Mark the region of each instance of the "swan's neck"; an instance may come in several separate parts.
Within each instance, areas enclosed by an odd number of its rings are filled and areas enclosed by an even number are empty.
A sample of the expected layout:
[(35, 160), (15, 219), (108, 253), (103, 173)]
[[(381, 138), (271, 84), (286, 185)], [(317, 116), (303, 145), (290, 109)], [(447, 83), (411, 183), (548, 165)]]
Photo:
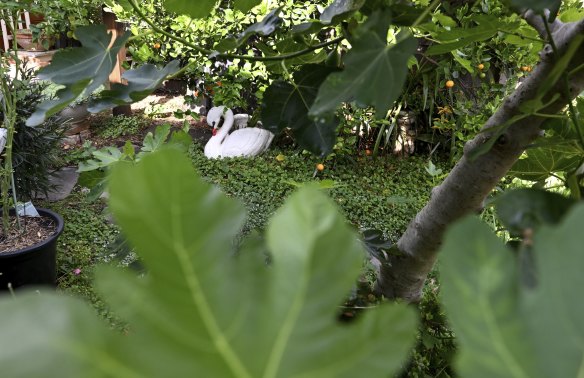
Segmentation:
[(215, 136), (217, 138), (221, 141), (223, 141), (228, 134), (233, 125), (234, 120), (234, 116), (233, 112), (229, 109), (227, 109), (223, 116), (224, 119), (223, 124)]

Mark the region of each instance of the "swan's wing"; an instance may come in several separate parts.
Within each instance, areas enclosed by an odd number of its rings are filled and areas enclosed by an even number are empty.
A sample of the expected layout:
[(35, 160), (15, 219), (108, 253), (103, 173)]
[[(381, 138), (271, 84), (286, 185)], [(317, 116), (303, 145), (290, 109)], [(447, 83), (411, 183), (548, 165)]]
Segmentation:
[(212, 159), (215, 158), (219, 158), (221, 155), (221, 149), (222, 147), (219, 138), (215, 137), (211, 137), (205, 146), (204, 151), (204, 155), (208, 158)]
[(241, 113), (242, 114), (238, 114), (234, 115), (234, 119), (233, 124), (236, 129), (241, 129), (246, 128), (249, 121), (251, 117), (247, 114)]
[(257, 128), (247, 128), (245, 129), (237, 130), (229, 135), (223, 143), (221, 151), (221, 156), (225, 157), (246, 156), (255, 156), (265, 151), (274, 135), (269, 131)]

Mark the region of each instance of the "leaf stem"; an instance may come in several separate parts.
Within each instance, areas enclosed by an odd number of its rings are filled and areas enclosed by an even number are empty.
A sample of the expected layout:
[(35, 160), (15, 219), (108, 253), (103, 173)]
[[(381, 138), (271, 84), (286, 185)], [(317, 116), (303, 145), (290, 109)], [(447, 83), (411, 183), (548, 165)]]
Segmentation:
[(423, 21), (429, 13), (441, 3), (441, 1), (439, 0), (434, 0), (420, 15), (415, 21), (412, 25), (411, 27), (414, 28), (423, 22)]

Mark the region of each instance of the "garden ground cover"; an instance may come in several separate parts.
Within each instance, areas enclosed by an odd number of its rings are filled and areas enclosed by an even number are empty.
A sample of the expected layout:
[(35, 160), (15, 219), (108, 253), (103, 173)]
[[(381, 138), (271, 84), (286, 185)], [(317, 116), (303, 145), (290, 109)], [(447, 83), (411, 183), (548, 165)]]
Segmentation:
[[(219, 186), (223, 192), (242, 201), (246, 208), (248, 217), (242, 235), (256, 230), (260, 236), (271, 215), (299, 185), (317, 184), (333, 198), (349, 222), (358, 230), (377, 229), (394, 243), (415, 214), (428, 200), (432, 186), (436, 183), (426, 170), (427, 160), (420, 157), (399, 158), (392, 156), (375, 157), (367, 156), (332, 156), (323, 161), (311, 155), (290, 147), (274, 147), (264, 154), (253, 159), (235, 158), (209, 161), (203, 154), (203, 145), (195, 142), (189, 152), (195, 168), (204, 179)], [(109, 216), (105, 200), (89, 201), (78, 185), (73, 195), (49, 206), (64, 216), (65, 230), (59, 241), (59, 289), (67, 293), (79, 296), (89, 301), (100, 315), (114, 328), (126, 332), (125, 323), (112, 314), (92, 286), (94, 268), (101, 263), (121, 263), (120, 259), (126, 255), (115, 249), (120, 238), (120, 232)], [(429, 368), (448, 366), (446, 353), (452, 348), (451, 340), (445, 350), (440, 339), (450, 332), (444, 325), (436, 297), (438, 289), (437, 280), (428, 280), (427, 294), (421, 307), (422, 324), (418, 348), (413, 353), (407, 376), (416, 376), (416, 371), (427, 372)], [(161, 120), (147, 119), (137, 115), (124, 121), (126, 128), (135, 131), (121, 135), (114, 130), (107, 131), (107, 127), (121, 129), (110, 117), (95, 117), (93, 126), (94, 145), (123, 145), (124, 138), (133, 142), (141, 140), (146, 131), (151, 129)], [(371, 285), (374, 279), (372, 268), (364, 261), (363, 287), (352, 295), (340, 312), (344, 317), (352, 318), (362, 309), (377, 303), (379, 299), (371, 296)], [(74, 158), (68, 162), (73, 163), (84, 156), (82, 146), (66, 152)], [(321, 172), (315, 168), (320, 162), (325, 166)], [(127, 265), (131, 260), (126, 259), (122, 264)], [(200, 121), (194, 127), (201, 129)]]

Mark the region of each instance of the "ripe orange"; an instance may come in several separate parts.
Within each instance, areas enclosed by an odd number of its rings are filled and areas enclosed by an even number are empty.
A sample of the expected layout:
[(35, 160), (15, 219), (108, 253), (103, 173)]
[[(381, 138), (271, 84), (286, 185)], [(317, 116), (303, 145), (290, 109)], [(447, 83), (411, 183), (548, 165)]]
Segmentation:
[(153, 44), (153, 46), (155, 49), (159, 49), (161, 47), (160, 43), (157, 42)]
[(455, 83), (453, 82), (455, 81), (449, 80), (445, 83), (446, 88), (450, 88), (454, 87)]
[(323, 171), (324, 169), (324, 165), (322, 163), (318, 163), (317, 165), (316, 163), (316, 169), (319, 171)]
[(521, 69), (521, 71), (525, 72), (529, 72), (531, 71), (531, 67), (529, 66), (523, 66), (519, 69)]
[(477, 67), (479, 70), (483, 70), (485, 66), (483, 66), (485, 65), (481, 63), (481, 65), (480, 63)]
[(366, 149), (365, 152), (366, 155), (368, 156), (372, 154), (372, 151), (370, 149)]

